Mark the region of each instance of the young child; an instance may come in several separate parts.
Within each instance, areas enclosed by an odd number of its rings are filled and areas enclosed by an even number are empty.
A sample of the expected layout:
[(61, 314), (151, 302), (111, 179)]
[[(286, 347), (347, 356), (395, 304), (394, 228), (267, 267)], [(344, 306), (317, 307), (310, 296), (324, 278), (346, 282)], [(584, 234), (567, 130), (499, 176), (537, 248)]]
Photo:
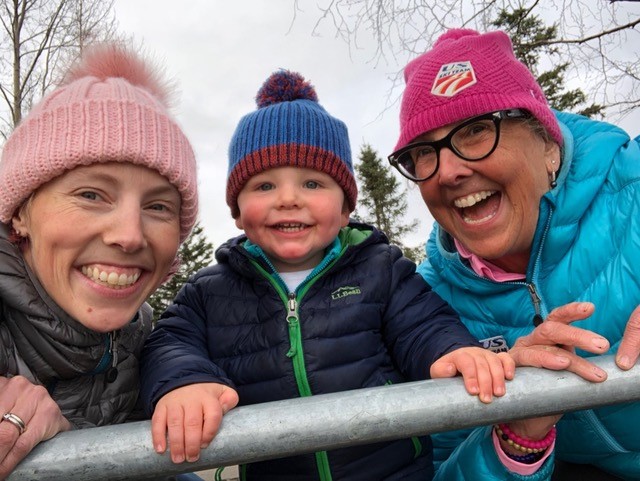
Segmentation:
[[(481, 348), (448, 305), (415, 273), (415, 266), (374, 227), (348, 222), (357, 197), (346, 126), (319, 106), (314, 88), (297, 73), (278, 71), (268, 78), (257, 94), (258, 109), (241, 119), (230, 145), (227, 202), (238, 227), (246, 233), (222, 245), (215, 254), (218, 264), (199, 271), (182, 289), (144, 346), (142, 372), (142, 397), (152, 417), (153, 444), (159, 453), (165, 452), (167, 433), (173, 462), (196, 461), (201, 447), (212, 441), (223, 414), (239, 402), (243, 405), (440, 377), (462, 374), (467, 391), (486, 402), (505, 393), (505, 378), (513, 378), (514, 364), (508, 354), (496, 354)], [(243, 465), (243, 479), (429, 480), (433, 475), (430, 437), (411, 438)]]

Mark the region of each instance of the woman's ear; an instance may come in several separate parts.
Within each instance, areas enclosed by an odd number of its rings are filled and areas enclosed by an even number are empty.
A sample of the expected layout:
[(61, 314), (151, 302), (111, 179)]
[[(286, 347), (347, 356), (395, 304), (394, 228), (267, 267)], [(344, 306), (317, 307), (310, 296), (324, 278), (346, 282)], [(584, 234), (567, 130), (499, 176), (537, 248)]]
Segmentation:
[(31, 207), (35, 195), (33, 192), (27, 199), (17, 210), (15, 214), (11, 220), (11, 225), (14, 231), (21, 237), (28, 237), (30, 232), (29, 214)]
[(13, 230), (21, 237), (27, 237), (29, 233), (29, 224), (27, 221), (27, 217), (25, 212), (22, 207), (12, 219), (11, 223)]

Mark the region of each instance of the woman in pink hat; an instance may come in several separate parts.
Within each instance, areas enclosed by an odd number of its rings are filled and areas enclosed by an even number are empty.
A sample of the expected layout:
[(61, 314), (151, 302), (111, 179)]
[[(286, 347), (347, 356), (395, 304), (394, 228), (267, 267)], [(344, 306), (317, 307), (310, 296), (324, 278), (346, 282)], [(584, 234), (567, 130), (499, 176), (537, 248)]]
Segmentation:
[[(418, 184), (424, 200), (436, 222), (427, 245), (427, 259), (418, 269), (430, 285), (458, 311), (470, 331), (490, 349), (509, 351), (519, 365), (571, 371), (592, 382), (605, 381), (607, 374), (585, 358), (614, 352), (620, 369), (630, 369), (636, 362), (640, 349), (640, 138), (632, 139), (616, 126), (572, 114), (553, 112), (532, 73), (515, 58), (509, 37), (503, 32), (480, 33), (470, 30), (451, 30), (440, 37), (431, 50), (409, 63), (405, 70), (406, 85), (400, 115), (400, 137), (389, 162), (403, 175)], [(640, 402), (514, 422), (433, 436), (439, 463), (437, 479), (545, 480), (551, 477), (555, 459), (590, 464), (590, 479), (640, 479)]]
[(197, 215), (196, 164), (190, 143), (166, 107), (166, 93), (153, 69), (129, 52), (115, 45), (91, 49), (68, 73), (63, 83), (43, 98), (5, 142), (0, 163), (0, 414), (0, 479), (4, 479), (34, 446), (63, 430), (124, 422), (132, 412), (139, 394), (138, 360), (142, 345), (151, 328), (151, 309), (144, 301), (175, 270), (178, 247), (189, 234)]

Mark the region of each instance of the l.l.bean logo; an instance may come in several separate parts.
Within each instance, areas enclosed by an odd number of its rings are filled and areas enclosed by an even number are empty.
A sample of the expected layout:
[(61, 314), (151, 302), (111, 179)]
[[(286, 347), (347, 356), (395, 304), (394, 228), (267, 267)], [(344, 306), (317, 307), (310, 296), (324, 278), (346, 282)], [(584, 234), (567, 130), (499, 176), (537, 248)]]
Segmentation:
[(360, 295), (361, 291), (359, 286), (344, 286), (337, 289), (331, 293), (331, 299), (336, 300), (346, 297), (356, 295)]

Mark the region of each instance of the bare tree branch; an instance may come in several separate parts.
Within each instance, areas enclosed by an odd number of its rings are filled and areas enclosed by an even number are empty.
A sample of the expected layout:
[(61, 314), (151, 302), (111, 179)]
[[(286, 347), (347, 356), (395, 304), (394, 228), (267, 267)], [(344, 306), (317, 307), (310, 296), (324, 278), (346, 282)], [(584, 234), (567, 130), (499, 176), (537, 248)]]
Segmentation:
[[(546, 25), (557, 25), (558, 34), (554, 40), (533, 42), (528, 47), (549, 47), (549, 57), (542, 61), (548, 65), (569, 64), (565, 79), (568, 84), (578, 84), (587, 95), (589, 102), (603, 105), (610, 116), (621, 117), (631, 109), (640, 107), (640, 57), (637, 49), (630, 46), (640, 45), (640, 6), (636, 2), (576, 0), (437, 0), (318, 0), (318, 18), (313, 30), (314, 34), (329, 30), (348, 44), (350, 48), (362, 48), (358, 41), (363, 34), (373, 39), (373, 47), (369, 47), (372, 62), (392, 64), (399, 72), (408, 61), (430, 48), (438, 37), (449, 28), (473, 28), (480, 31), (495, 29), (492, 25), (500, 11), (524, 10), (527, 14), (541, 18)], [(393, 87), (388, 96), (389, 103), (397, 101), (402, 82), (400, 73), (390, 77)]]
[(113, 0), (16, 0), (0, 0), (0, 21), (2, 25), (0, 33), (0, 134), (4, 139), (21, 120), (24, 112), (30, 108), (34, 100), (42, 95), (56, 82), (59, 71), (78, 55), (87, 44), (108, 39), (117, 38), (116, 21), (113, 12)]
[(633, 28), (640, 23), (640, 19), (635, 20), (635, 21), (607, 30), (602, 31), (588, 37), (576, 39), (566, 39), (566, 38), (549, 41), (533, 42), (527, 44), (532, 47), (547, 45), (562, 44), (583, 44), (593, 40), (602, 38), (620, 31)]

